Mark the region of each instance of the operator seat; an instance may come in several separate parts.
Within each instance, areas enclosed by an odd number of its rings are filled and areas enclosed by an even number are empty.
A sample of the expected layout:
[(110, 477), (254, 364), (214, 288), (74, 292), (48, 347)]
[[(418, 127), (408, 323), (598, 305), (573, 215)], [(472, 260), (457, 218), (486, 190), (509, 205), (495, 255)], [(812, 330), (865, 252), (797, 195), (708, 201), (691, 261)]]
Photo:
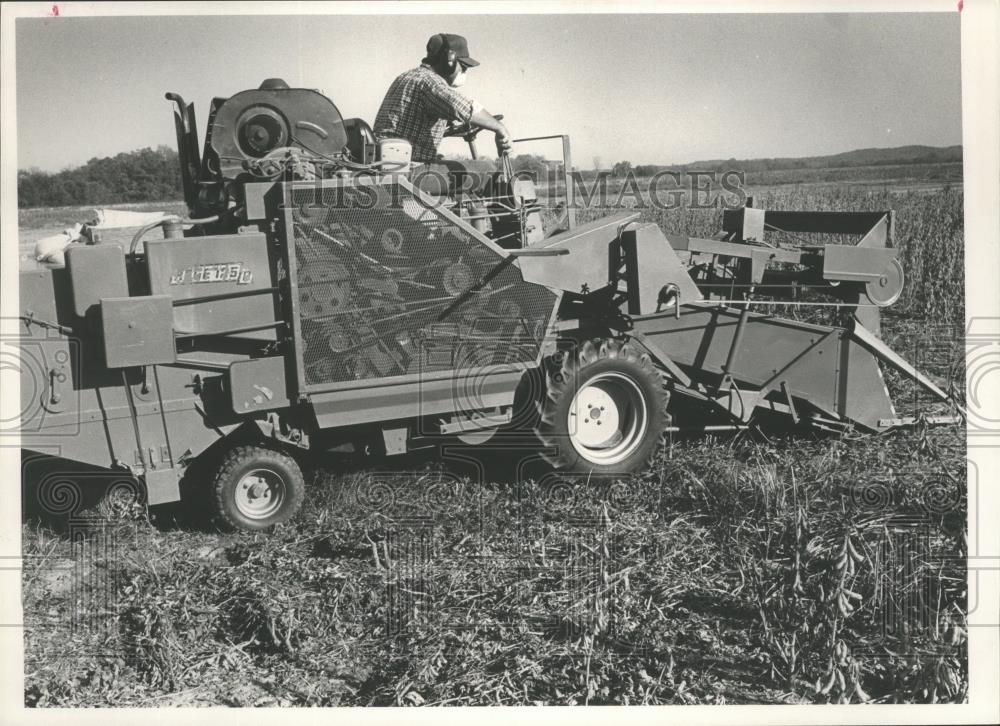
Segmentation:
[(350, 153), (353, 161), (363, 164), (371, 164), (375, 157), (375, 137), (372, 129), (368, 123), (360, 118), (344, 119), (344, 124), (348, 137), (346, 147)]
[(413, 185), (430, 196), (453, 196), (460, 191), (467, 195), (483, 195), (497, 171), (496, 161), (489, 159), (468, 159), (462, 160), (440, 159), (434, 162), (415, 165), (411, 173), (410, 180)]

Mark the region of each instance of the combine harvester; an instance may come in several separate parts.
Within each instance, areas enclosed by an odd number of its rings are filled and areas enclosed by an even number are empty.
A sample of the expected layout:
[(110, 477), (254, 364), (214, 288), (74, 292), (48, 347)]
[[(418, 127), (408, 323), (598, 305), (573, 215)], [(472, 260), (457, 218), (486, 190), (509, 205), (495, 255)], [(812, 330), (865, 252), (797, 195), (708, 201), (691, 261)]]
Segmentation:
[[(475, 129), (454, 129), (471, 144), (473, 162), (446, 162), (455, 173), (446, 189), (434, 175), (411, 173), (406, 142), (375, 139), (365, 121), (344, 118), (330, 100), (314, 90), (264, 86), (212, 101), (204, 150), (199, 153), (193, 107), (172, 93), (188, 219), (169, 217), (139, 230), (129, 249), (102, 243), (69, 246), (63, 264), (42, 264), (20, 275), (21, 448), (120, 472), (142, 483), (150, 506), (180, 499), (180, 478), (195, 461), (203, 463), (220, 522), (236, 528), (260, 530), (292, 518), (305, 496), (298, 455), (351, 444), (391, 455), (457, 438), (471, 445), (531, 432), (535, 453), (562, 470), (626, 475), (645, 465), (666, 430), (686, 430), (674, 404), (684, 398), (695, 405), (702, 429), (744, 428), (762, 414), (814, 429), (880, 432), (915, 422), (896, 415), (879, 364), (895, 367), (944, 403), (950, 397), (879, 340), (878, 310), (900, 297), (904, 273), (892, 247), (893, 213), (776, 212), (750, 207), (724, 212), (722, 232), (710, 239), (669, 236), (631, 211), (577, 226), (568, 136), (562, 138), (567, 200), (566, 229), (546, 236), (533, 182), (513, 178), (506, 157), (500, 171), (481, 173), (487, 164), (475, 158)], [(800, 288), (824, 295), (839, 305), (843, 326), (809, 324), (750, 311), (758, 294), (772, 300)], [(772, 246), (764, 231), (853, 235), (858, 243)]]

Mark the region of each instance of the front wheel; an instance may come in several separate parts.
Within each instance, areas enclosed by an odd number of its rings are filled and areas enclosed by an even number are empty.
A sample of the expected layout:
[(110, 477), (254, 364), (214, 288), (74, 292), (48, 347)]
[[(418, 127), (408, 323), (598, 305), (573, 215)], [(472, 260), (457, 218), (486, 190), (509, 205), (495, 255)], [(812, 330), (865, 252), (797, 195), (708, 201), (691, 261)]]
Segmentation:
[(216, 471), (214, 482), (216, 513), (224, 527), (249, 531), (259, 531), (288, 521), (298, 512), (304, 498), (304, 481), (300, 468), (293, 458), (282, 452), (256, 445), (237, 446), (224, 456)]
[(635, 471), (646, 465), (655, 452), (668, 420), (666, 410), (669, 398), (662, 375), (653, 364), (648, 354), (632, 344), (614, 339), (597, 339), (583, 342), (575, 352), (559, 353), (547, 376), (547, 389), (537, 430), (540, 440), (549, 451), (543, 454), (555, 468), (585, 473), (623, 474)]

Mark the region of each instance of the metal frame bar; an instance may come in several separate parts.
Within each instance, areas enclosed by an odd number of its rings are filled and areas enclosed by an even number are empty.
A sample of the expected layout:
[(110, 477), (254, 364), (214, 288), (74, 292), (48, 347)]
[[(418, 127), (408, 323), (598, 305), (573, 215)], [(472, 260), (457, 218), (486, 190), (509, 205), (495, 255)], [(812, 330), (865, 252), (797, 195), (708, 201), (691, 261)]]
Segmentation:
[(868, 235), (887, 215), (885, 211), (869, 212), (826, 211), (793, 211), (765, 210), (765, 225), (770, 225), (784, 232), (839, 234)]
[(271, 286), (269, 287), (215, 294), (197, 297), (173, 299), (172, 306), (177, 307), (207, 302), (213, 302), (222, 300), (247, 297), (271, 293), (279, 293), (281, 289), (277, 286)]
[(440, 423), (440, 431), (443, 434), (451, 434), (477, 431), (507, 424), (512, 420), (512, 410), (509, 406), (504, 412), (480, 417), (461, 417), (449, 422)]
[(648, 337), (642, 332), (631, 330), (627, 334), (650, 352), (670, 373), (682, 386), (691, 386), (691, 380), (669, 357), (660, 347), (648, 339)]
[(920, 385), (942, 401), (951, 401), (950, 397), (936, 385), (917, 370), (897, 353), (892, 350), (862, 325), (856, 323), (850, 333), (856, 340), (878, 358), (905, 374), (911, 377)]
[(570, 143), (570, 136), (563, 134), (529, 137), (512, 140), (512, 143), (522, 143), (545, 140), (562, 139), (563, 173), (566, 190), (566, 195), (568, 230), (573, 230), (576, 226), (576, 218), (575, 191), (572, 174), (572, 161)]
[(740, 311), (729, 352), (722, 368), (722, 377), (717, 387), (717, 391), (728, 385), (733, 386), (732, 370), (736, 361), (739, 350), (742, 343), (749, 315), (749, 305), (743, 305)]
[(261, 324), (229, 329), (224, 329), (216, 331), (189, 332), (181, 331), (175, 331), (175, 338), (193, 338), (205, 336), (221, 336), (237, 334), (277, 328), (288, 324), (283, 320)]
[(941, 425), (958, 424), (963, 422), (963, 417), (959, 415), (929, 415), (925, 416), (911, 416), (886, 419), (879, 419), (879, 427), (892, 428), (911, 426), (921, 423), (925, 423), (929, 425)]
[(803, 253), (797, 250), (792, 250), (776, 248), (765, 248), (727, 241), (665, 234), (670, 246), (676, 251), (688, 251), (694, 253), (711, 254), (750, 259), (753, 252), (764, 253), (769, 257), (770, 261), (797, 264), (802, 264)]

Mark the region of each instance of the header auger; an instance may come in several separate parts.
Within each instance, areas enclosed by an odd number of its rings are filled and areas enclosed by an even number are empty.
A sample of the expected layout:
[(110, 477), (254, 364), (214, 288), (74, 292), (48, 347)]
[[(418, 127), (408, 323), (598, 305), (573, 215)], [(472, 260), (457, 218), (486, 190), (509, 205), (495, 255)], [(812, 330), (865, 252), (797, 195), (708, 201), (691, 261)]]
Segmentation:
[[(807, 428), (879, 432), (913, 422), (896, 415), (879, 366), (894, 366), (946, 404), (950, 397), (885, 346), (879, 338), (878, 311), (898, 299), (904, 276), (892, 245), (893, 213), (779, 212), (748, 207), (724, 213), (722, 231), (710, 240), (669, 235), (631, 211), (577, 226), (570, 197), (566, 229), (545, 235), (534, 184), (486, 161), (444, 162), (455, 174), (436, 188), (408, 167), (405, 141), (375, 139), (364, 120), (343, 118), (332, 102), (315, 91), (270, 84), (212, 102), (204, 151), (199, 151), (193, 107), (172, 93), (188, 219), (166, 219), (161, 240), (141, 229), (129, 250), (103, 243), (70, 247), (64, 265), (49, 264), (21, 272), (22, 447), (129, 474), (143, 483), (149, 505), (178, 500), (182, 475), (201, 461), (220, 521), (244, 529), (263, 529), (291, 518), (304, 497), (298, 454), (365, 442), (387, 456), (457, 438), (471, 445), (514, 437), (561, 469), (626, 475), (645, 465), (664, 431), (687, 428), (675, 408), (682, 399), (701, 410), (700, 429), (743, 428), (762, 415)], [(763, 300), (814, 304), (818, 295), (839, 307), (840, 325), (824, 325), (781, 318), (754, 309)], [(857, 244), (774, 245), (767, 233), (853, 235)], [(568, 138), (562, 136), (565, 172), (571, 169)], [(478, 175), (473, 184), (454, 183), (461, 175)], [(474, 130), (460, 130), (473, 145)]]

